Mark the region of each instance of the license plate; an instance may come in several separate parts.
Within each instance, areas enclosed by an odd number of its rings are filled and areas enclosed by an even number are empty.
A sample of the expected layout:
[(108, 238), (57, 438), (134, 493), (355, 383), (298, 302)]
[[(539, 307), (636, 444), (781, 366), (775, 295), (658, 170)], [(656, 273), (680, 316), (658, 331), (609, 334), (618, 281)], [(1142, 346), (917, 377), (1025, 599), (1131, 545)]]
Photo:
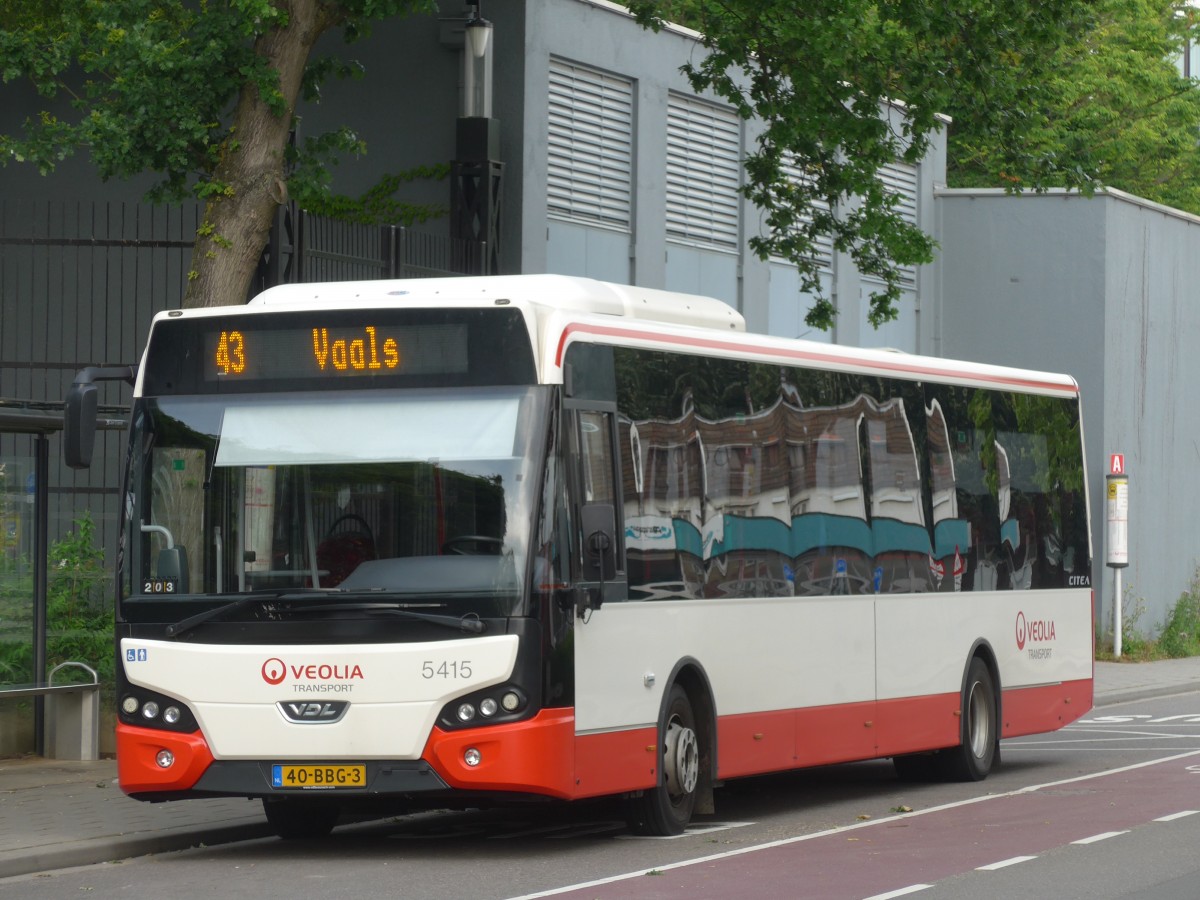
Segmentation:
[(280, 765), (272, 765), (272, 786), (276, 788), (309, 789), (323, 790), (338, 789), (361, 788), (365, 786), (366, 778), (366, 765)]

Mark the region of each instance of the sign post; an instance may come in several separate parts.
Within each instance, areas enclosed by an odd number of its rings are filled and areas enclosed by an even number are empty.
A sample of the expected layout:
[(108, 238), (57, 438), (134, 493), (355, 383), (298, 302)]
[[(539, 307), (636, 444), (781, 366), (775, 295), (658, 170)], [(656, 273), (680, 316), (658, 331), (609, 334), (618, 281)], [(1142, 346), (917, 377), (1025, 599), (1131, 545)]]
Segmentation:
[(1122, 569), (1128, 565), (1128, 527), (1129, 483), (1126, 471), (1124, 455), (1115, 453), (1110, 455), (1110, 471), (1106, 478), (1107, 487), (1106, 514), (1106, 564), (1114, 571), (1114, 591), (1113, 610), (1114, 626), (1113, 649), (1114, 658), (1120, 659), (1122, 652)]

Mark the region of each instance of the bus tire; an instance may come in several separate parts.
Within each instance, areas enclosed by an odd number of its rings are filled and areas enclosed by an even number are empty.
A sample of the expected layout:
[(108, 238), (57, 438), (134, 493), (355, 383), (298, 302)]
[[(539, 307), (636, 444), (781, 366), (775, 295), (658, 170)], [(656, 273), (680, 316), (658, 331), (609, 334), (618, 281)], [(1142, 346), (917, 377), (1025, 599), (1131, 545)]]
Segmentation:
[(686, 691), (677, 683), (671, 689), (659, 731), (660, 758), (657, 785), (626, 800), (626, 815), (629, 828), (635, 835), (668, 836), (681, 834), (691, 819), (697, 799), (702, 751), (692, 704)]
[(971, 661), (963, 690), (961, 724), (961, 742), (959, 746), (942, 752), (945, 765), (945, 773), (950, 781), (980, 781), (986, 778), (998, 759), (999, 727), (996, 685), (990, 669), (980, 657), (976, 656)]
[(333, 803), (291, 797), (263, 798), (263, 809), (268, 822), (281, 839), (312, 839), (327, 837), (337, 823), (340, 816), (340, 808)]

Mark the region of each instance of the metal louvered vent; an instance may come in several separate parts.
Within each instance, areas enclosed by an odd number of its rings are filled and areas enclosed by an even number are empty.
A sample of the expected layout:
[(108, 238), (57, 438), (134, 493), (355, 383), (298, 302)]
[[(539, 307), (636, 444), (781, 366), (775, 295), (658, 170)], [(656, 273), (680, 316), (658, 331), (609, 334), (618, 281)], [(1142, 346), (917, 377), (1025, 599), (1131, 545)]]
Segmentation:
[(739, 227), (741, 159), (740, 122), (734, 110), (687, 96), (671, 94), (668, 101), (666, 203), (667, 234), (669, 238), (725, 249), (737, 248), (739, 239)]
[[(821, 272), (832, 274), (834, 250), (832, 235), (826, 233), (820, 235), (815, 238), (811, 256), (817, 264)], [(784, 174), (790, 181), (802, 184), (811, 180), (809, 176), (805, 174), (795, 162), (793, 153), (785, 152), (782, 167)], [(814, 201), (813, 206), (822, 211), (827, 211), (829, 207), (825, 202)], [(812, 215), (805, 217), (806, 221), (811, 221)]]
[[(914, 225), (919, 225), (918, 214), (918, 170), (916, 165), (898, 162), (883, 165), (879, 171), (879, 176), (886, 190), (899, 198), (897, 210), (904, 220)], [(914, 266), (902, 266), (900, 270), (900, 286), (907, 289), (914, 289), (916, 285), (916, 270)]]
[(584, 224), (597, 224), (626, 231), (631, 228), (632, 180), (633, 82), (558, 59), (551, 58), (549, 71), (548, 156), (548, 212), (550, 216)]

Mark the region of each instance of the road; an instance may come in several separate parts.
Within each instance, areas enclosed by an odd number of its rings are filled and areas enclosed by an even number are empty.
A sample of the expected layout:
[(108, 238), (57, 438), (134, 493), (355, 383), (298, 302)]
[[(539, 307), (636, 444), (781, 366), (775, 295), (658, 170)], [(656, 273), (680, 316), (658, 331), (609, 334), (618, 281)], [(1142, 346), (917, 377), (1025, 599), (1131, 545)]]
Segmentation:
[(1023, 896), (1109, 900), (1124, 897), (1195, 900), (1200, 876), (1200, 692), (1102, 708), (1056, 734), (1004, 741), (1002, 767), (982, 784), (913, 785), (897, 781), (888, 762), (865, 763), (733, 782), (717, 792), (718, 816), (673, 839), (635, 838), (626, 832), (616, 808), (604, 803), (546, 809), (431, 813), (339, 827), (326, 842), (286, 842), (270, 839), (189, 851), (0, 881), (0, 899), (214, 894), (258, 900), (358, 896), (505, 899), (516, 898), (661, 898), (794, 897), (841, 900)]

